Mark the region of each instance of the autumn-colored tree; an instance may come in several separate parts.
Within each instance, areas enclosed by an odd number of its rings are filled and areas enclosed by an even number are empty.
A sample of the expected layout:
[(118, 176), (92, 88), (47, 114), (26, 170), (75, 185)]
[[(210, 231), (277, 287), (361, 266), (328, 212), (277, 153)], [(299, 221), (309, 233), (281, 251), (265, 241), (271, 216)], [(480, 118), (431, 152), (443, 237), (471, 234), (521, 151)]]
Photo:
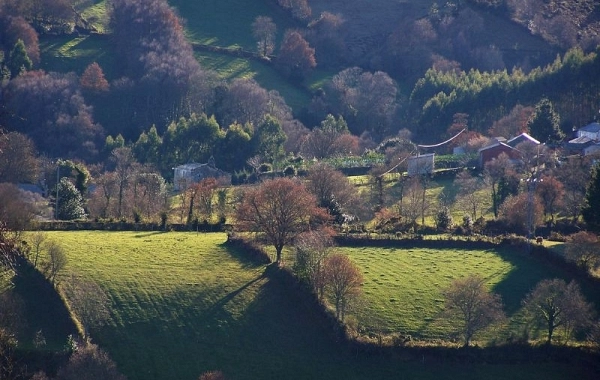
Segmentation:
[(113, 379), (114, 380), (124, 380), (127, 378), (119, 372), (115, 363), (101, 348), (96, 345), (91, 343), (87, 343), (83, 347), (79, 347), (71, 356), (67, 364), (57, 372), (56, 380), (78, 380), (82, 379), (95, 380)]
[(589, 326), (593, 313), (592, 307), (585, 299), (581, 293), (579, 286), (573, 281), (568, 284), (563, 280), (558, 279), (540, 281), (536, 286), (526, 297), (523, 301), (523, 305), (527, 314), (532, 321), (546, 329), (547, 333), (547, 344), (551, 344), (554, 333), (556, 328), (562, 327), (564, 334), (565, 342), (569, 340), (573, 332)]
[(202, 373), (199, 378), (198, 380), (227, 380), (227, 377), (222, 373), (224, 372), (217, 370), (213, 370), (215, 371), (210, 371)]
[(277, 60), (279, 66), (285, 75), (289, 76), (298, 80), (302, 80), (317, 64), (315, 57), (315, 50), (309, 46), (308, 42), (304, 38), (299, 31), (287, 30), (282, 41)]
[(553, 224), (557, 210), (562, 207), (563, 197), (565, 192), (563, 184), (555, 176), (542, 176), (541, 181), (537, 184), (536, 193), (540, 200), (544, 210), (544, 217), (550, 216), (550, 220)]
[(516, 231), (523, 233), (533, 233), (536, 226), (543, 222), (543, 207), (538, 197), (533, 194), (530, 195), (526, 192), (513, 196), (509, 196), (500, 207), (499, 214), (499, 218), (509, 225)]
[(192, 222), (195, 214), (194, 211), (197, 211), (198, 215), (205, 218), (205, 220), (209, 220), (212, 218), (213, 210), (213, 198), (219, 182), (214, 178), (205, 178), (199, 182), (189, 185), (185, 192), (185, 199), (187, 199), (188, 205), (188, 215), (187, 222), (188, 224)]
[(80, 77), (80, 86), (85, 90), (89, 91), (93, 93), (100, 93), (108, 91), (109, 87), (109, 83), (105, 78), (103, 71), (99, 64), (96, 62), (94, 62), (87, 66), (87, 67)]
[(336, 317), (344, 322), (346, 312), (349, 305), (361, 292), (361, 286), (364, 280), (360, 270), (346, 255), (340, 254), (332, 254), (325, 259), (324, 264), (324, 268), (326, 288), (335, 305)]
[(570, 236), (565, 245), (565, 256), (572, 261), (586, 270), (594, 270), (600, 263), (600, 241), (597, 235), (593, 233), (585, 231), (581, 231)]
[(333, 115), (328, 114), (319, 127), (315, 127), (312, 131), (306, 138), (302, 146), (303, 156), (319, 158), (326, 158), (338, 155), (347, 155), (358, 151), (358, 138), (352, 139), (346, 122), (341, 115), (336, 119)]
[(306, 185), (308, 189), (316, 198), (319, 206), (327, 209), (336, 222), (343, 223), (343, 213), (349, 213), (356, 214), (359, 210), (357, 199), (358, 199), (357, 192), (353, 185), (348, 182), (348, 178), (341, 173), (326, 163), (318, 163), (311, 167), (307, 176), (308, 183)]
[(274, 50), (275, 45), (275, 41), (276, 25), (270, 17), (266, 16), (257, 16), (255, 20), (252, 24), (252, 32), (257, 41), (258, 53), (265, 57), (272, 54)]
[(33, 141), (25, 135), (17, 132), (10, 132), (4, 135), (0, 135), (0, 182), (21, 183), (34, 183), (39, 173), (39, 161), (36, 156), (36, 150)]
[(312, 11), (309, 5), (307, 0), (277, 0), (277, 3), (283, 8), (290, 11), (293, 17), (300, 20), (305, 20), (311, 17)]
[(5, 183), (0, 183), (0, 199), (2, 200), (0, 203), (0, 222), (5, 223), (5, 226), (15, 231), (22, 231), (28, 228), (34, 217), (34, 208), (26, 200), (24, 194), (15, 184)]
[(300, 181), (288, 178), (280, 178), (266, 181), (256, 187), (246, 190), (243, 194), (241, 201), (236, 210), (236, 228), (241, 231), (248, 231), (261, 233), (269, 244), (273, 245), (276, 251), (276, 262), (281, 264), (283, 247), (291, 243), (296, 236), (308, 230), (310, 226), (311, 218), (322, 217), (323, 211), (317, 207), (316, 200)]
[(535, 110), (533, 107), (525, 107), (519, 104), (517, 104), (510, 112), (509, 114), (494, 122), (488, 132), (489, 135), (495, 137), (503, 137), (509, 139), (518, 135), (524, 132), (528, 132), (527, 122)]
[(21, 16), (11, 16), (4, 18), (0, 14), (0, 29), (4, 23), (4, 30), (0, 34), (0, 45), (3, 42), (6, 47), (12, 47), (20, 39), (24, 43), (27, 55), (32, 62), (34, 66), (40, 63), (40, 55), (38, 35), (34, 28)]
[(454, 280), (449, 287), (443, 291), (445, 298), (445, 315), (453, 321), (455, 326), (459, 331), (463, 338), (464, 345), (469, 346), (474, 336), (491, 325), (504, 319), (504, 314), (502, 310), (502, 302), (500, 296), (489, 292), (486, 288), (483, 277), (475, 275), (471, 275), (463, 279)]

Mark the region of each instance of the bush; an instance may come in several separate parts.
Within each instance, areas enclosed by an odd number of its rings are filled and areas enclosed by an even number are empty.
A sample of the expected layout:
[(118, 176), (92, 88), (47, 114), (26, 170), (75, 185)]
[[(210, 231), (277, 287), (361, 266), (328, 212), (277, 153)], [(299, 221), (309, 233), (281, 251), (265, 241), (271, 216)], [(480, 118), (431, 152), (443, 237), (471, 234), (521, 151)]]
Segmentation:
[(444, 231), (452, 227), (453, 223), (453, 221), (452, 216), (448, 207), (443, 207), (437, 212), (436, 217), (436, 225), (439, 230)]
[(272, 170), (272, 165), (268, 163), (263, 163), (259, 166), (258, 171), (260, 173), (264, 173), (271, 172)]
[(297, 175), (297, 171), (295, 167), (291, 166), (287, 166), (284, 170), (283, 172), (284, 176), (292, 177)]

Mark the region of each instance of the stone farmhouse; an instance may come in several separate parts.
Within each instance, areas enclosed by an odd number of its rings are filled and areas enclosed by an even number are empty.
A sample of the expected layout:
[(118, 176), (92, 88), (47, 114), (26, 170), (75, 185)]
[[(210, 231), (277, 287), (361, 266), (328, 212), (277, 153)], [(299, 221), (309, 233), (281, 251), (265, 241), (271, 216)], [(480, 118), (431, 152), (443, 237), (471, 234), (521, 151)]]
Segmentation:
[(207, 163), (190, 163), (181, 165), (174, 168), (174, 190), (179, 191), (184, 190), (192, 184), (197, 183), (207, 178), (214, 178), (222, 185), (231, 185), (231, 174), (228, 173), (216, 167), (214, 158), (212, 156)]

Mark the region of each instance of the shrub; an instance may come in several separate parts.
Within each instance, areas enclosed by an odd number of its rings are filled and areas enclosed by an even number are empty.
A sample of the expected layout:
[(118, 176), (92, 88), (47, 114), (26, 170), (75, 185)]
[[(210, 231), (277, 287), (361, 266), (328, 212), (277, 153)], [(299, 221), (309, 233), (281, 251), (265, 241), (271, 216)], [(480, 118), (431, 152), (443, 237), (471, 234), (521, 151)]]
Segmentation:
[(436, 217), (436, 225), (439, 230), (444, 231), (452, 227), (453, 223), (453, 221), (452, 216), (448, 207), (443, 207), (437, 212)]
[(287, 166), (284, 170), (283, 172), (285, 176), (287, 176), (292, 177), (297, 175), (297, 171), (295, 167), (293, 166)]
[(272, 170), (272, 165), (268, 163), (262, 163), (259, 167), (258, 169), (259, 173), (264, 173), (271, 172)]

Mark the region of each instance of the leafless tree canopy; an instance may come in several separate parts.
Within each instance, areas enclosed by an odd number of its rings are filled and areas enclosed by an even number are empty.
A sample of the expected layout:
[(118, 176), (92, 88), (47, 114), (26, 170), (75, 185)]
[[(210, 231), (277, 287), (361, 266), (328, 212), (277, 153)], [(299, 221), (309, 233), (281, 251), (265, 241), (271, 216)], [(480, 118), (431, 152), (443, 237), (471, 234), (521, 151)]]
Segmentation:
[(476, 275), (472, 275), (462, 279), (456, 280), (444, 291), (445, 301), (445, 313), (455, 324), (463, 338), (464, 345), (469, 347), (473, 338), (477, 333), (495, 323), (500, 321), (505, 318), (502, 309), (502, 302), (500, 296), (489, 292), (484, 283), (484, 279)]
[(557, 279), (544, 280), (537, 284), (535, 288), (529, 293), (523, 301), (523, 305), (525, 309), (532, 321), (547, 332), (547, 344), (551, 343), (556, 329), (561, 328), (564, 334), (563, 337), (566, 343), (574, 332), (585, 328), (589, 326), (593, 313), (592, 307), (585, 299), (581, 293), (579, 286), (573, 281), (568, 284), (563, 280)]
[(295, 236), (309, 229), (311, 218), (322, 215), (322, 210), (316, 207), (316, 201), (313, 195), (299, 181), (287, 178), (278, 178), (280, 179), (268, 180), (257, 187), (245, 191), (236, 212), (237, 228), (243, 231), (250, 231), (264, 234), (267, 241), (275, 247), (277, 256), (277, 262), (280, 263), (283, 247), (292, 242)]
[(363, 281), (363, 277), (360, 270), (346, 255), (340, 254), (333, 254), (325, 259), (324, 263), (325, 279), (327, 291), (334, 303), (336, 312), (336, 317), (343, 321), (349, 304), (360, 294)]

